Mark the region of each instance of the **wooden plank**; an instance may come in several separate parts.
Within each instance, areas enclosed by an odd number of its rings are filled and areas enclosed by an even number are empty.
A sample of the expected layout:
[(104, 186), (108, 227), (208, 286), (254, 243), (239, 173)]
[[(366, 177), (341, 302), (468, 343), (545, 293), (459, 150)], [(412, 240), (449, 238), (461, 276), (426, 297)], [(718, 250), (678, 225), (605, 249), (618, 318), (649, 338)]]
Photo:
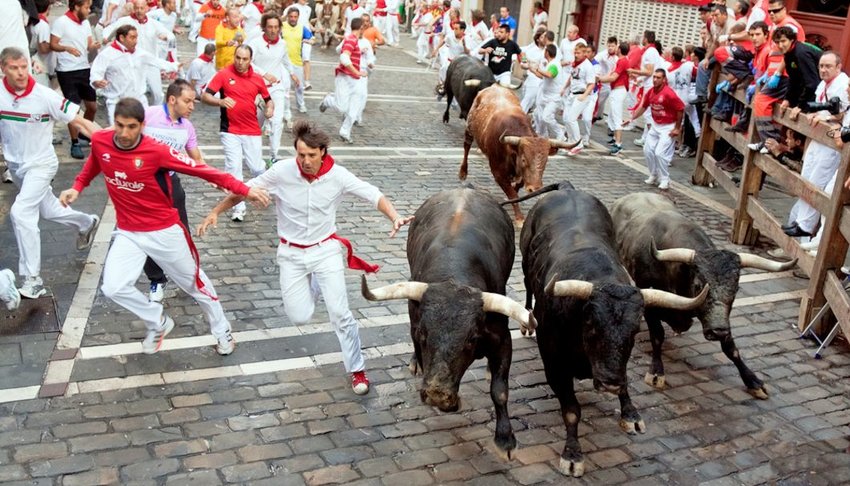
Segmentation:
[(826, 300), (829, 304), (832, 312), (840, 326), (844, 336), (850, 336), (850, 295), (845, 291), (841, 281), (836, 274), (834, 270), (827, 271), (826, 279), (823, 290)]
[(801, 177), (801, 175), (787, 168), (771, 157), (763, 154), (757, 154), (754, 160), (756, 165), (769, 175), (770, 177), (774, 178), (779, 185), (788, 190), (789, 193), (802, 199), (823, 214), (825, 214), (829, 206), (829, 196), (817, 187)]
[(706, 162), (703, 157), (712, 151), (716, 140), (716, 133), (710, 127), (710, 115), (707, 109), (702, 121), (703, 130), (698, 142), (697, 154), (695, 166), (691, 180), (692, 184), (702, 186), (708, 186), (712, 179), (711, 175), (705, 166)]
[(809, 123), (805, 115), (801, 113), (796, 120), (791, 120), (789, 116), (790, 109), (783, 110), (774, 109), (774, 120), (778, 123), (794, 130), (809, 139), (817, 141), (825, 145), (838, 151), (838, 149), (833, 138), (828, 136), (827, 133), (831, 128), (825, 122), (819, 122), (813, 126)]
[[(733, 221), (731, 239), (734, 243), (744, 245), (755, 245), (759, 236), (759, 231), (753, 227), (753, 221), (748, 212), (748, 202), (750, 198), (758, 198), (761, 189), (764, 173), (754, 162), (755, 152), (748, 149), (743, 154), (744, 162), (739, 190), (739, 196), (736, 206)], [(751, 116), (746, 137), (741, 136), (745, 149), (747, 143), (753, 142), (756, 133), (755, 124), (755, 117)]]
[(711, 117), (710, 125), (712, 130), (741, 154), (746, 155), (749, 150), (747, 147), (747, 141), (741, 134), (733, 132), (728, 132), (724, 129), (730, 125), (715, 119)]
[(703, 157), (704, 168), (726, 192), (732, 196), (737, 202), (738, 196), (738, 188), (731, 178), (731, 176), (717, 166), (716, 161), (711, 154), (706, 152)]
[(773, 217), (773, 216), (758, 199), (750, 198), (747, 207), (748, 213), (753, 221), (753, 225), (784, 250), (789, 257), (798, 259), (798, 266), (808, 275), (810, 275), (814, 264), (814, 258), (801, 248), (797, 240), (788, 236), (782, 231), (780, 222)]
[(850, 241), (850, 209), (844, 207), (841, 211), (841, 218), (839, 222), (839, 228), (843, 236), (846, 240)]

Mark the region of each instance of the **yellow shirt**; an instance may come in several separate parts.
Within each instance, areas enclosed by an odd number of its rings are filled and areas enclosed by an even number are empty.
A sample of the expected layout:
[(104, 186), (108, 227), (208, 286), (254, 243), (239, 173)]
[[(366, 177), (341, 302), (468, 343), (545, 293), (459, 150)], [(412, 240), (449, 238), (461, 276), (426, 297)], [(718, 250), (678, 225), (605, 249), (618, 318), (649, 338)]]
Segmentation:
[(302, 25), (290, 26), (288, 22), (284, 22), (282, 29), (282, 37), (286, 44), (290, 62), (295, 66), (302, 66), (303, 62), (301, 57), (304, 27)]
[(215, 36), (216, 53), (215, 57), (216, 61), (216, 69), (219, 70), (233, 63), (235, 52), (237, 46), (232, 46), (226, 45), (232, 40), (236, 38), (237, 34), (241, 36), (238, 40), (240, 45), (245, 41), (245, 34), (243, 28), (232, 28), (225, 23), (221, 23), (216, 27)]

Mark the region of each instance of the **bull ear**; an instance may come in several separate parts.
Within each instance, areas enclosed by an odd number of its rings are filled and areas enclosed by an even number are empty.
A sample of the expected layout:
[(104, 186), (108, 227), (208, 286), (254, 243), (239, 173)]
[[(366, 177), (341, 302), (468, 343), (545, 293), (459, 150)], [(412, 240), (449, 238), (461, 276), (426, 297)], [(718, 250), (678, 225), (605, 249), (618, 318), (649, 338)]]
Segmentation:
[(678, 248), (658, 250), (654, 239), (653, 237), (651, 240), (651, 253), (656, 260), (662, 262), (673, 262), (690, 264), (694, 261), (696, 252), (695, 250), (686, 248)]
[(741, 268), (754, 268), (772, 272), (786, 271), (792, 268), (796, 265), (798, 260), (796, 258), (788, 262), (778, 262), (752, 254), (746, 253), (738, 253), (741, 263)]
[(401, 299), (420, 301), (425, 291), (427, 290), (428, 284), (419, 282), (402, 282), (389, 285), (372, 290), (369, 289), (365, 275), (361, 275), (361, 292), (364, 298), (371, 301), (379, 301)]
[(587, 300), (593, 292), (593, 284), (589, 282), (581, 280), (564, 280), (558, 281), (556, 276), (550, 280), (545, 289), (545, 294), (560, 297), (571, 297), (582, 300)]
[(678, 310), (692, 310), (702, 305), (707, 297), (709, 286), (705, 285), (699, 295), (693, 298), (688, 298), (672, 293), (654, 289), (640, 289), (646, 307), (660, 307)]
[(520, 304), (505, 296), (497, 293), (482, 292), (483, 308), (484, 312), (494, 312), (502, 314), (519, 322), (522, 335), (528, 334), (529, 336), (533, 334), (537, 326), (536, 322), (531, 311), (526, 309)]

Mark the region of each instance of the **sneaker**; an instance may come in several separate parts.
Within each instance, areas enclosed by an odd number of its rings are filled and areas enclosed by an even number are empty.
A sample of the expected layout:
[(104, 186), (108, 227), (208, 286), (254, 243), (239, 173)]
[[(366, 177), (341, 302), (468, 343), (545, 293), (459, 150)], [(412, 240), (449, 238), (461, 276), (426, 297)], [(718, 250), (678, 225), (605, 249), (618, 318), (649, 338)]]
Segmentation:
[(0, 294), (0, 298), (5, 304), (7, 309), (11, 311), (17, 309), (20, 303), (21, 295), (16, 286), (16, 281), (14, 273), (8, 269), (3, 269), (0, 273), (0, 280), (3, 284), (5, 291)]
[(149, 295), (149, 300), (152, 302), (161, 303), (164, 298), (164, 294), (166, 283), (164, 282), (161, 283), (151, 282), (150, 286)]
[(219, 355), (224, 356), (230, 355), (234, 351), (236, 342), (229, 330), (225, 335), (217, 340), (216, 351)]
[(581, 153), (584, 148), (584, 144), (580, 142), (580, 143), (568, 151), (567, 155), (571, 156), (575, 156)]
[(766, 147), (762, 147), (759, 151), (759, 153), (763, 154), (767, 154), (769, 153), (769, 149)]
[(623, 148), (621, 144), (613, 144), (612, 147), (609, 152), (611, 155), (615, 155), (619, 153), (622, 149)]
[(312, 85), (309, 81), (305, 81), (304, 88), (305, 91), (308, 91), (312, 89)]
[(166, 336), (174, 329), (174, 322), (168, 315), (163, 313), (160, 324), (160, 330), (148, 330), (146, 337), (142, 343), (143, 352), (146, 354), (155, 354), (161, 347), (165, 336)]
[(682, 154), (682, 158), (693, 158), (696, 154), (696, 150), (689, 148), (686, 147)]
[(348, 144), (353, 144), (353, 141), (350, 136), (347, 136), (340, 134), (340, 138)]
[(44, 288), (42, 279), (38, 276), (29, 276), (25, 277), (23, 286), (19, 290), (20, 295), (25, 298), (34, 299), (38, 298), (46, 293), (46, 289)]
[(301, 113), (307, 113), (307, 108), (305, 104), (301, 104), (303, 105), (298, 106), (298, 111)]
[(245, 211), (243, 210), (234, 210), (231, 216), (231, 220), (235, 222), (242, 222), (244, 221)]
[(90, 227), (85, 231), (78, 233), (77, 244), (77, 250), (85, 250), (91, 247), (93, 240), (95, 234), (100, 222), (100, 218), (93, 214), (93, 221)]
[(635, 138), (634, 143), (635, 145), (641, 147), (643, 147), (645, 143), (645, 141), (643, 137), (640, 138), (636, 139)]
[(612, 138), (607, 141), (608, 146), (609, 145), (614, 145), (616, 144), (616, 140), (613, 138)]
[(78, 141), (81, 147), (90, 147), (91, 145), (91, 139), (81, 133), (78, 136)]
[(656, 176), (652, 175), (651, 176), (644, 180), (644, 183), (648, 185), (656, 185), (658, 182), (658, 180)]
[(82, 149), (79, 143), (75, 143), (71, 145), (70, 153), (71, 157), (75, 159), (84, 159), (85, 157), (83, 153)]
[(663, 190), (668, 190), (669, 188), (669, 183), (670, 183), (669, 179), (663, 179), (658, 186), (658, 189)]
[(352, 373), (352, 377), (351, 384), (353, 392), (358, 395), (364, 395), (368, 393), (369, 389), (369, 381), (366, 376), (365, 371), (360, 371)]
[(776, 249), (769, 250), (767, 253), (770, 257), (778, 259), (788, 259), (789, 257), (783, 248), (774, 248)]
[(8, 168), (3, 172), (3, 183), (12, 183), (13, 181), (11, 174)]
[(319, 107), (319, 111), (322, 113), (323, 113), (328, 109), (326, 101), (327, 98), (324, 98)]
[(764, 144), (761, 142), (755, 142), (757, 143), (752, 143), (747, 145), (748, 149), (749, 149), (753, 151), (760, 151), (763, 147), (764, 149)]

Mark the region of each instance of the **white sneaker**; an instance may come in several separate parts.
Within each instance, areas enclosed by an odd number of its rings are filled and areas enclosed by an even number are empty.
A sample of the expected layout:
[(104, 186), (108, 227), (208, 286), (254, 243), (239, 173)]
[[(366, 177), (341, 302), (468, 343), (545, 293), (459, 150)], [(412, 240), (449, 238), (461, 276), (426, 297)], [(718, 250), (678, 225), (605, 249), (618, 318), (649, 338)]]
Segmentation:
[(648, 185), (656, 185), (658, 182), (658, 180), (656, 176), (652, 175), (645, 180), (644, 179), (644, 183)]
[(44, 288), (42, 279), (38, 276), (28, 276), (30, 277), (25, 277), (23, 286), (19, 290), (20, 295), (25, 298), (34, 299), (38, 298), (46, 293), (46, 289)]
[(307, 113), (308, 110), (307, 109), (306, 105), (302, 105), (298, 107), (298, 111), (301, 113)]
[(227, 331), (226, 335), (217, 340), (216, 351), (219, 355), (224, 356), (230, 355), (234, 351), (236, 343), (230, 331)]
[(0, 273), (0, 281), (3, 284), (4, 292), (0, 293), (0, 298), (5, 304), (7, 309), (11, 311), (17, 309), (20, 303), (21, 295), (16, 286), (16, 281), (14, 273), (8, 269), (3, 269)]
[(160, 329), (156, 330), (149, 330), (142, 344), (143, 352), (146, 354), (155, 354), (161, 347), (165, 336), (166, 336), (174, 329), (174, 322), (168, 315), (163, 313), (160, 324)]
[(242, 222), (244, 221), (245, 211), (243, 210), (234, 210), (231, 216), (231, 220), (235, 222)]
[(663, 179), (658, 186), (658, 189), (663, 190), (668, 190), (669, 188), (669, 183), (670, 183), (669, 179)]
[(642, 147), (645, 145), (645, 141), (643, 137), (639, 138), (634, 140), (634, 144), (637, 146)]
[(92, 244), (94, 236), (98, 227), (100, 222), (100, 218), (96, 215), (92, 215), (93, 221), (90, 227), (86, 230), (78, 234), (77, 243), (77, 249), (81, 251), (90, 248)]
[(776, 249), (769, 250), (767, 253), (770, 257), (779, 259), (780, 258), (789, 258), (787, 254), (784, 250), (783, 248), (774, 248)]
[(164, 294), (166, 283), (156, 283), (152, 282), (150, 285), (149, 296), (149, 300), (152, 302), (161, 303), (164, 298)]
[(12, 183), (13, 181), (11, 174), (8, 168), (3, 172), (3, 174), (2, 179), (4, 184), (5, 183)]

